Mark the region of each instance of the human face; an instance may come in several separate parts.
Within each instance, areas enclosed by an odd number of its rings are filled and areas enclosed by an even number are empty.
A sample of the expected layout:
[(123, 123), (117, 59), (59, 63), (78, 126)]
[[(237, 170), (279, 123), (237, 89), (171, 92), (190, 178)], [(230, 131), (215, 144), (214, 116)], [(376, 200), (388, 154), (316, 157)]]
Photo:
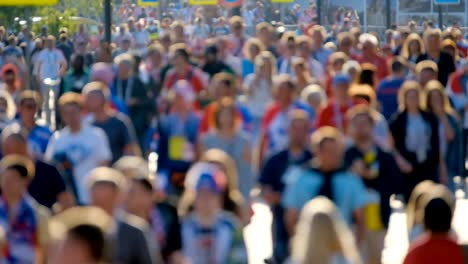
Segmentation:
[(285, 107), (289, 106), (292, 102), (294, 97), (294, 92), (290, 86), (285, 82), (279, 84), (278, 89), (277, 99), (280, 104), (284, 107)]
[(109, 183), (96, 183), (91, 188), (90, 197), (91, 195), (91, 204), (100, 208), (108, 212), (114, 210), (118, 202), (118, 192), (115, 186)]
[(341, 164), (341, 159), (343, 155), (343, 149), (341, 145), (337, 141), (333, 140), (324, 140), (318, 148), (317, 153), (316, 151), (316, 156), (320, 162), (321, 168), (327, 170), (334, 170), (339, 168)]
[(214, 88), (216, 92), (215, 93), (217, 94), (217, 98), (220, 99), (225, 97), (234, 98), (236, 93), (235, 89), (227, 85), (222, 82), (216, 82)]
[(238, 22), (236, 22), (236, 23), (232, 25), (232, 29), (233, 33), (237, 36), (241, 36), (242, 35), (243, 27), (242, 23)]
[(349, 133), (355, 142), (366, 142), (371, 139), (372, 139), (373, 133), (373, 126), (368, 116), (364, 115), (361, 114), (354, 117), (350, 125)]
[(317, 112), (319, 112), (322, 104), (322, 100), (320, 96), (321, 95), (315, 94), (311, 94), (307, 99), (308, 105), (312, 107)]
[(186, 62), (184, 58), (181, 54), (177, 53), (176, 52), (173, 56), (172, 60), (174, 64), (174, 66), (183, 66), (187, 63)]
[(205, 215), (211, 215), (215, 212), (219, 210), (221, 207), (221, 200), (222, 202), (221, 194), (217, 193), (207, 190), (202, 190), (198, 191), (195, 197), (194, 206), (195, 211), (200, 214)]
[(337, 100), (342, 103), (347, 101), (349, 98), (349, 93), (348, 95), (349, 88), (349, 84), (343, 83), (344, 84), (339, 84), (334, 87), (333, 93), (333, 97)]
[(46, 39), (45, 42), (45, 47), (48, 49), (53, 49), (55, 45), (54, 41), (52, 40)]
[(250, 47), (249, 51), (251, 55), (252, 58), (254, 59), (260, 52), (259, 48), (257, 47), (259, 46), (254, 45), (250, 45)]
[(443, 50), (445, 52), (451, 55), (453, 59), (454, 56), (455, 58), (455, 50), (450, 46), (446, 46), (448, 47), (444, 47)]
[(350, 38), (346, 38), (344, 39), (343, 39), (339, 46), (340, 50), (341, 51), (347, 54), (349, 54), (351, 50), (352, 46), (352, 40)]
[(14, 73), (10, 71), (5, 74), (3, 78), (5, 83), (8, 85), (12, 86), (14, 85), (16, 81), (16, 77)]
[(135, 214), (144, 211), (148, 211), (152, 208), (153, 204), (153, 193), (149, 190), (145, 188), (142, 184), (136, 181), (132, 181), (128, 190), (128, 192), (125, 198), (125, 204), (128, 211)]
[(80, 124), (81, 120), (81, 114), (80, 107), (74, 104), (66, 104), (61, 107), (60, 112), (63, 121), (66, 126), (76, 126)]
[(334, 61), (332, 65), (333, 66), (333, 70), (336, 72), (341, 72), (344, 64), (345, 63), (344, 60), (340, 59), (338, 59)]
[(7, 155), (15, 154), (22, 155), (28, 155), (28, 151), (27, 148), (26, 143), (20, 140), (18, 140), (12, 137), (6, 137), (2, 142), (2, 154), (6, 156)]
[(92, 92), (86, 95), (85, 100), (85, 104), (86, 108), (89, 112), (94, 113), (104, 108), (105, 100), (100, 92), (94, 91), (96, 92)]
[(38, 109), (38, 105), (37, 104), (34, 100), (28, 99), (20, 103), (19, 108), (19, 113), (22, 120), (33, 121), (35, 117), (35, 115)]
[(25, 193), (27, 189), (28, 183), (27, 179), (23, 178), (16, 170), (12, 169), (7, 169), (2, 173), (1, 178), (1, 184), (3, 195), (8, 198), (18, 199), (19, 198)]
[(127, 51), (125, 50), (129, 50), (131, 45), (131, 42), (128, 40), (123, 40), (122, 42), (121, 49)]
[(375, 53), (376, 47), (372, 43), (368, 41), (363, 44), (362, 49), (363, 55), (369, 57), (369, 56), (373, 56)]
[(295, 120), (293, 121), (292, 121), (289, 127), (289, 138), (290, 144), (294, 144), (295, 145), (304, 147), (306, 144), (307, 138), (309, 134), (309, 123), (305, 120)]
[(440, 50), (440, 37), (436, 36), (429, 36), (426, 41), (426, 47), (428, 51), (436, 51)]
[(69, 237), (64, 241), (58, 245), (58, 248), (52, 248), (51, 253), (52, 259), (51, 257), (52, 264), (56, 264), (67, 263), (72, 264), (91, 263), (95, 263), (90, 254), (88, 246), (84, 242)]
[(418, 41), (414, 40), (409, 43), (410, 54), (413, 55), (419, 55), (420, 53), (420, 45)]
[(436, 80), (437, 79), (437, 75), (434, 71), (426, 69), (424, 71), (423, 69), (419, 75), (419, 81), (422, 87), (424, 87), (428, 82), (432, 80)]
[(420, 101), (419, 92), (415, 90), (411, 90), (406, 93), (405, 98), (406, 108), (408, 108), (408, 110), (418, 110), (419, 108)]
[(444, 111), (444, 99), (439, 91), (433, 91), (429, 93), (429, 103), (431, 108), (433, 112), (437, 114)]
[(315, 31), (312, 36), (312, 37), (314, 41), (314, 45), (319, 46), (321, 46), (323, 42), (323, 37), (321, 32), (319, 31)]

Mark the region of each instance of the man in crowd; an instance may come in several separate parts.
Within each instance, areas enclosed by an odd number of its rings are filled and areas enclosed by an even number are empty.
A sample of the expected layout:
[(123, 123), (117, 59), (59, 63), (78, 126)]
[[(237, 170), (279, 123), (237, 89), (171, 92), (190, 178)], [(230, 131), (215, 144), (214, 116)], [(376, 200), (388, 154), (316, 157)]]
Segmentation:
[[(148, 243), (149, 239), (145, 235), (149, 229), (148, 225), (142, 219), (118, 210), (119, 204), (121, 200), (123, 193), (125, 181), (124, 176), (117, 170), (105, 167), (99, 167), (89, 172), (87, 187), (89, 191), (91, 199), (91, 204), (104, 210), (107, 214), (113, 218), (116, 224), (111, 240), (111, 253), (112, 262), (117, 263), (135, 263), (144, 264), (161, 263), (159, 262), (153, 262)], [(152, 244), (158, 242), (151, 240)]]
[(138, 145), (134, 129), (132, 124), (128, 117), (120, 113), (116, 113), (108, 107), (109, 89), (105, 84), (100, 82), (91, 82), (84, 87), (85, 105), (87, 110), (91, 115), (93, 125), (100, 128), (105, 132), (108, 139), (112, 154), (112, 164), (124, 155), (139, 155), (141, 152)]
[(377, 88), (377, 98), (381, 105), (381, 111), (383, 115), (388, 120), (394, 112), (395, 113), (398, 109), (398, 105), (397, 98), (398, 92), (401, 86), (406, 79), (408, 73), (408, 69), (407, 62), (403, 57), (396, 57), (392, 60), (391, 67), (391, 74), (380, 82)]
[(299, 168), (291, 171), (284, 176), (286, 187), (282, 199), (282, 204), (285, 209), (285, 223), (289, 234), (293, 235), (300, 211), (305, 204), (310, 200), (318, 196), (324, 196), (328, 198), (336, 204), (343, 218), (348, 225), (356, 224), (356, 236), (358, 243), (364, 239), (365, 228), (364, 209), (367, 204), (366, 189), (361, 179), (354, 174), (343, 170), (342, 158), (344, 153), (344, 147), (343, 136), (337, 129), (330, 127), (323, 127), (314, 132), (311, 138), (312, 151), (314, 156), (311, 167), (305, 168)]
[(432, 80), (437, 80), (438, 73), (439, 71), (438, 67), (436, 63), (430, 60), (424, 60), (426, 61), (422, 61), (417, 64), (415, 69), (416, 79), (423, 89), (427, 83)]
[(281, 263), (288, 257), (288, 243), (289, 237), (284, 225), (284, 209), (280, 203), (282, 194), (284, 190), (284, 180), (283, 176), (294, 166), (299, 166), (306, 165), (312, 159), (312, 155), (307, 147), (309, 138), (310, 122), (307, 113), (301, 110), (293, 110), (289, 115), (289, 127), (288, 131), (289, 137), (289, 141), (288, 148), (273, 155), (265, 161), (265, 165), (262, 169), (259, 181), (262, 187), (262, 196), (271, 208), (273, 216), (273, 224), (272, 228), (274, 247), (273, 245), (274, 258), (276, 262)]
[(65, 93), (59, 100), (59, 108), (61, 116), (66, 128), (56, 132), (50, 141), (45, 156), (47, 160), (59, 162), (66, 168), (70, 169), (72, 173), (72, 186), (79, 204), (89, 204), (89, 196), (87, 186), (88, 173), (96, 167), (108, 165), (112, 158), (108, 140), (104, 132), (99, 128), (83, 124), (81, 116), (83, 109), (81, 95), (74, 93)]
[(428, 29), (424, 34), (424, 39), (425, 43), (426, 53), (419, 56), (417, 60), (418, 63), (425, 60), (430, 60), (434, 61), (437, 65), (439, 70), (438, 73), (438, 80), (445, 86), (448, 81), (449, 75), (455, 71), (456, 69), (452, 56), (442, 51), (441, 50), (441, 34), (440, 30), (436, 29)]
[(359, 37), (359, 41), (362, 46), (362, 55), (358, 59), (359, 63), (363, 64), (368, 63), (373, 64), (377, 69), (377, 76), (378, 80), (381, 80), (388, 76), (388, 65), (386, 59), (378, 53), (378, 39), (373, 35), (368, 33), (364, 33)]
[(54, 205), (56, 210), (61, 210), (67, 208), (73, 205), (73, 198), (68, 191), (63, 176), (56, 167), (40, 159), (35, 157), (28, 153), (28, 144), (26, 136), (18, 125), (12, 125), (12, 126), (3, 131), (1, 136), (2, 154), (5, 156), (14, 154), (29, 158), (35, 163), (35, 172), (34, 177), (29, 185), (28, 190), (29, 194), (40, 204), (52, 210)]
[(28, 141), (28, 150), (31, 155), (36, 158), (41, 158), (43, 157), (50, 139), (52, 135), (50, 128), (42, 124), (40, 120), (36, 120), (36, 115), (39, 109), (40, 105), (40, 97), (39, 93), (35, 91), (28, 90), (22, 92), (17, 99), (18, 107), (19, 118), (17, 122), (27, 137)]
[(373, 132), (375, 121), (370, 108), (366, 105), (359, 105), (350, 109), (346, 115), (350, 125), (349, 132), (353, 143), (346, 151), (344, 158), (347, 167), (361, 177), (367, 189), (367, 199), (369, 203), (365, 209), (366, 214), (365, 224), (366, 222), (365, 254), (364, 258), (368, 264), (377, 264), (381, 263), (381, 254), (384, 244), (384, 239), (388, 225), (391, 212), (390, 203), (390, 195), (400, 193), (400, 187), (403, 185), (402, 176), (394, 159), (391, 154), (383, 150), (376, 144), (373, 136)]
[(311, 36), (313, 45), (312, 48), (313, 51), (312, 55), (315, 60), (319, 61), (322, 65), (323, 66), (327, 65), (329, 56), (332, 54), (332, 51), (328, 49), (323, 46), (325, 40), (327, 36), (326, 31), (323, 27), (319, 25), (316, 25), (309, 29), (309, 30), (308, 34)]

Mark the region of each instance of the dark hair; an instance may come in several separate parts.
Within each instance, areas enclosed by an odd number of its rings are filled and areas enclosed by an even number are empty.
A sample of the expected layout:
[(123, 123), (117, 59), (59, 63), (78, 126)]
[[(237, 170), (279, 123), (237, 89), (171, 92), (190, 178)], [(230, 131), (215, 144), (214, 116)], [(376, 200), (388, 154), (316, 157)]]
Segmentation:
[(17, 172), (20, 176), (22, 178), (27, 179), (29, 175), (28, 173), (28, 169), (24, 166), (20, 164), (14, 164), (5, 168), (7, 170), (13, 170)]
[(68, 235), (71, 239), (76, 240), (84, 244), (88, 250), (90, 255), (94, 261), (99, 262), (103, 260), (105, 256), (106, 244), (105, 235), (101, 229), (96, 226), (87, 224), (82, 224), (70, 229), (68, 232)]
[(174, 53), (179, 56), (181, 56), (185, 59), (184, 60), (188, 62), (190, 58), (190, 56), (187, 50), (182, 48), (180, 49), (176, 49)]
[(391, 71), (394, 73), (399, 73), (406, 70), (407, 69), (407, 65), (406, 60), (402, 57), (398, 56), (393, 59), (391, 66)]
[(452, 219), (453, 214), (450, 206), (444, 199), (440, 198), (432, 198), (427, 204), (424, 210), (424, 225), (426, 229), (432, 232), (439, 233), (446, 233), (450, 231)]
[(137, 178), (133, 178), (133, 181), (139, 184), (143, 187), (145, 191), (149, 192), (153, 192), (154, 189), (153, 186), (149, 180), (150, 179), (148, 179), (141, 177), (135, 177)]
[(235, 80), (231, 74), (223, 72), (219, 73), (218, 73), (213, 76), (213, 81), (219, 82), (226, 86), (230, 88), (233, 88), (235, 84)]

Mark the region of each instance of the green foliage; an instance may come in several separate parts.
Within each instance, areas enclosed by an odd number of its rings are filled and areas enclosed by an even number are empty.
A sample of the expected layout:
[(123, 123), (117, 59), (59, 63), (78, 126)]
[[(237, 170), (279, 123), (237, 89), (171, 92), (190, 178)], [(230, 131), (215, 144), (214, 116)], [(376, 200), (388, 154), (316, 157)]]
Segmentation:
[(33, 32), (39, 33), (42, 25), (47, 25), (50, 33), (57, 36), (60, 28), (67, 27), (69, 31), (69, 34), (73, 34), (77, 29), (80, 22), (69, 18), (80, 16), (78, 17), (92, 18), (99, 21), (99, 18), (103, 11), (103, 0), (62, 0), (55, 6), (42, 6), (28, 7), (18, 6), (0, 7), (0, 25), (4, 26), (11, 30), (18, 31), (20, 27), (19, 22), (14, 20), (17, 16), (21, 20), (31, 19), (33, 17), (39, 17), (43, 18), (40, 22), (32, 23), (32, 28)]

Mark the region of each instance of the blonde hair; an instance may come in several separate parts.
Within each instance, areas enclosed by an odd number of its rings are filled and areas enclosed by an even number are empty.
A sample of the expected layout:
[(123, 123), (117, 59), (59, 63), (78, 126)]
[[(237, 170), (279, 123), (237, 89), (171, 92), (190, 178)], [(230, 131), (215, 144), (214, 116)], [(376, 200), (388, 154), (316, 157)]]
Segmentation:
[(459, 58), (459, 55), (458, 48), (456, 44), (453, 40), (449, 39), (446, 39), (442, 41), (441, 48), (443, 49), (447, 47), (449, 47), (453, 49), (454, 51), (454, 58), (453, 58), (456, 62)]
[(300, 95), (301, 100), (305, 103), (308, 104), (309, 97), (315, 95), (319, 97), (321, 102), (320, 107), (324, 107), (327, 103), (327, 98), (325, 93), (323, 89), (320, 85), (316, 84), (311, 84), (304, 88)]
[(398, 92), (398, 110), (402, 112), (406, 110), (406, 96), (408, 92), (412, 91), (416, 91), (418, 94), (420, 98), (420, 108), (424, 108), (424, 103), (423, 105), (424, 99), (424, 95), (421, 88), (420, 84), (418, 82), (411, 80), (409, 80), (404, 82)]
[(422, 39), (419, 35), (415, 33), (411, 33), (407, 38), (403, 45), (402, 50), (402, 56), (407, 59), (410, 58), (410, 44), (414, 41), (416, 41), (418, 43), (420, 51), (420, 55), (421, 54), (425, 53), (425, 47)]
[(12, 119), (15, 117), (16, 113), (16, 106), (12, 97), (6, 90), (0, 90), (0, 98), (3, 98), (5, 101), (7, 106), (6, 111), (6, 116), (8, 119)]
[(259, 51), (259, 54), (265, 50), (265, 47), (263, 43), (257, 38), (249, 38), (242, 48), (242, 52), (244, 56), (250, 60), (255, 60), (255, 57), (253, 57), (253, 54), (251, 54), (250, 50), (252, 46), (256, 46)]
[(439, 93), (442, 99), (443, 107), (444, 110), (446, 114), (453, 115), (451, 116), (457, 117), (456, 111), (452, 108), (447, 94), (444, 89), (444, 86), (437, 80), (431, 80), (425, 85), (426, 97), (425, 103), (424, 105), (425, 109), (432, 112), (432, 108), (430, 104), (430, 99), (432, 94), (435, 93)]
[(343, 136), (343, 134), (337, 129), (333, 127), (329, 126), (325, 126), (318, 129), (312, 134), (310, 138), (311, 143), (312, 151), (315, 152), (319, 149), (320, 145), (326, 140), (332, 140), (336, 142), (340, 147), (344, 147)]
[(268, 51), (263, 51), (259, 53), (259, 54), (255, 59), (255, 72), (259, 72), (260, 68), (264, 65), (265, 61), (269, 61), (271, 65), (272, 75), (272, 76), (276, 74), (277, 72), (277, 66), (276, 59), (272, 53)]
[(362, 263), (356, 247), (352, 233), (346, 225), (339, 213), (335, 205), (328, 199), (324, 197), (318, 197), (306, 203), (301, 212), (294, 237), (292, 239), (292, 259), (299, 264), (329, 264), (332, 256), (339, 251), (349, 263), (356, 264)]
[(423, 218), (423, 214), (424, 208), (422, 208), (424, 197), (428, 196), (431, 192), (436, 184), (430, 180), (426, 180), (416, 185), (416, 186), (411, 193), (406, 209), (407, 227), (408, 233), (412, 229), (414, 225), (422, 223)]

